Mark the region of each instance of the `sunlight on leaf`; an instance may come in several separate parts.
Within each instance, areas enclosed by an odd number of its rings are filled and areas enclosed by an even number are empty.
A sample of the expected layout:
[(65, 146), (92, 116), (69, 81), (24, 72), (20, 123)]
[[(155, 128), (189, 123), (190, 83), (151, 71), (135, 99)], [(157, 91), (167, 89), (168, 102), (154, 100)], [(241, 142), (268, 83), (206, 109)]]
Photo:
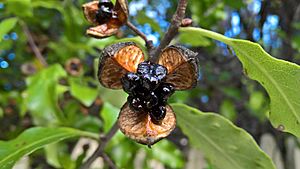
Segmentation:
[(269, 117), (274, 127), (282, 131), (289, 132), (299, 137), (300, 137), (300, 92), (299, 88), (300, 84), (300, 66), (294, 63), (274, 58), (264, 51), (262, 47), (259, 44), (248, 41), (229, 38), (217, 33), (199, 28), (181, 28), (187, 31), (190, 30), (203, 36), (211, 38), (222, 42), (232, 47), (238, 58), (242, 63), (244, 68), (244, 73), (250, 78), (257, 81), (265, 88), (269, 95), (271, 101), (270, 106)]

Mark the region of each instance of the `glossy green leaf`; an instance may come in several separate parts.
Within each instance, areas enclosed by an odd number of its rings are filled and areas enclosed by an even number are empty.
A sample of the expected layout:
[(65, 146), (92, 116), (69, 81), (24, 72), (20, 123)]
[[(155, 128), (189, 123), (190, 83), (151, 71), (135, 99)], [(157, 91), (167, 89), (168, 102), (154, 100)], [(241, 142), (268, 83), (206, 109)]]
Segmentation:
[(200, 149), (216, 168), (221, 169), (275, 169), (275, 167), (271, 160), (259, 147), (251, 136), (247, 132), (242, 129), (235, 126), (234, 124), (224, 117), (214, 113), (204, 113), (194, 108), (187, 106), (183, 104), (172, 104), (173, 109), (176, 113), (179, 127), (181, 128), (184, 134), (188, 136), (190, 141), (192, 145)]
[(17, 18), (8, 18), (10, 19), (6, 19), (2, 21), (1, 20), (0, 27), (0, 42), (1, 42), (3, 38), (2, 37), (14, 28), (18, 20)]
[(199, 28), (182, 28), (184, 29), (192, 31), (202, 35), (222, 42), (232, 47), (238, 58), (242, 63), (244, 68), (244, 73), (250, 78), (257, 81), (265, 88), (269, 95), (270, 99), (270, 105), (269, 118), (274, 126), (282, 131), (289, 132), (299, 137), (300, 137), (300, 92), (299, 88), (300, 84), (300, 66), (296, 64), (282, 60), (274, 58), (264, 51), (260, 45), (249, 41), (229, 38), (217, 33)]
[[(180, 43), (189, 45), (193, 47), (204, 46), (202, 47), (209, 46), (211, 44), (210, 40), (209, 40), (201, 35), (196, 33), (194, 33), (190, 31), (186, 31), (185, 29), (181, 29), (180, 32), (179, 37), (179, 41)], [(193, 36), (190, 35), (193, 34)]]
[(82, 136), (89, 137), (97, 139), (98, 138), (97, 134), (91, 133), (86, 132), (70, 128), (52, 128), (34, 127), (36, 128), (31, 128), (25, 131), (16, 138), (16, 139), (8, 141), (0, 141), (0, 169), (11, 169), (14, 163), (22, 157), (31, 153), (47, 145), (69, 138), (78, 136)]
[(84, 83), (82, 79), (73, 78), (69, 78), (70, 90), (70, 92), (73, 97), (77, 99), (83, 104), (88, 107), (92, 105), (98, 95), (98, 90), (95, 88), (90, 87), (86, 84)]

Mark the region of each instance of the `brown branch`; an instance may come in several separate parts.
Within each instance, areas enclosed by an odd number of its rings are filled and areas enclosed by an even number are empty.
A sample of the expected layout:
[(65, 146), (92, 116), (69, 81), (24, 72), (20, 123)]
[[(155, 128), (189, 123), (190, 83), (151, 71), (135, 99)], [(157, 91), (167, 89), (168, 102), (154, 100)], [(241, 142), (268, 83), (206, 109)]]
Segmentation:
[(159, 56), (159, 55), (166, 46), (169, 45), (169, 44), (174, 37), (175, 36), (177, 35), (179, 27), (180, 27), (181, 23), (185, 16), (186, 7), (187, 7), (188, 0), (179, 0), (177, 8), (175, 14), (173, 15), (171, 23), (167, 31), (160, 44), (154, 52), (153, 54), (150, 54), (150, 59), (152, 62), (156, 62)]
[(103, 160), (107, 163), (110, 168), (111, 169), (117, 169), (117, 168), (114, 163), (107, 154), (104, 153), (100, 156), (102, 156)]
[[(110, 130), (107, 134), (106, 136), (100, 138), (100, 142), (99, 145), (95, 151), (90, 158), (85, 161), (80, 168), (81, 169), (89, 169), (90, 165), (100, 156), (102, 156), (105, 161), (107, 162), (110, 167), (112, 167), (111, 165), (113, 164), (114, 167), (114, 165), (112, 161), (108, 158), (106, 157), (108, 157), (104, 152), (104, 150), (106, 146), (108, 143), (116, 133), (119, 130), (118, 125), (116, 121), (113, 126), (112, 126)], [(108, 161), (107, 161), (108, 159), (110, 160)]]
[(29, 44), (32, 50), (36, 57), (40, 62), (42, 65), (46, 67), (47, 65), (48, 67), (48, 65), (45, 59), (41, 53), (39, 49), (35, 43), (31, 33), (27, 26), (24, 22), (21, 22), (22, 27), (25, 34), (27, 38)]
[(150, 40), (148, 40), (145, 34), (137, 29), (131, 22), (127, 21), (126, 25), (139, 36), (145, 41), (147, 49), (148, 49), (148, 53), (149, 51), (150, 53), (153, 48), (153, 42)]

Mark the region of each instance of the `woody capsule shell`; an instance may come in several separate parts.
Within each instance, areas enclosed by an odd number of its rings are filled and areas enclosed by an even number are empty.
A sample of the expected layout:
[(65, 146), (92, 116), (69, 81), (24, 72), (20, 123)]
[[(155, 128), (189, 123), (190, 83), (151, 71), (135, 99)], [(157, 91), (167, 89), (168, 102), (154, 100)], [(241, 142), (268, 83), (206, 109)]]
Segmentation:
[(128, 5), (127, 0), (117, 0), (115, 5), (109, 0), (100, 0), (98, 1), (94, 1), (87, 3), (82, 6), (85, 18), (92, 24), (95, 26), (88, 29), (87, 29), (86, 33), (90, 36), (97, 38), (104, 38), (112, 35), (117, 33), (120, 27), (125, 24), (128, 18)]
[(113, 89), (122, 89), (129, 94), (127, 101), (121, 109), (118, 119), (118, 124), (121, 131), (128, 137), (141, 144), (152, 145), (163, 138), (167, 137), (174, 129), (176, 125), (176, 116), (171, 107), (167, 102), (168, 98), (173, 94), (175, 90), (182, 90), (189, 89), (195, 86), (197, 82), (198, 66), (196, 56), (197, 54), (181, 46), (171, 46), (166, 48), (161, 54), (158, 63), (153, 63), (149, 61), (145, 61), (143, 52), (135, 43), (129, 42), (114, 44), (105, 48), (102, 53), (99, 65), (98, 77), (101, 84), (105, 87)]

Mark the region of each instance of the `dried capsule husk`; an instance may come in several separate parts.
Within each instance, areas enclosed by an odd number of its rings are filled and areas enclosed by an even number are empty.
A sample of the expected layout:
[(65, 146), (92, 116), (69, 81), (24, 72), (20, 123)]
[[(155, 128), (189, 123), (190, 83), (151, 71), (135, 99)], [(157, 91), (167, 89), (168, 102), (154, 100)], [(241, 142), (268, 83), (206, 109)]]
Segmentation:
[(130, 108), (129, 103), (126, 103), (122, 108), (118, 118), (118, 124), (121, 131), (128, 137), (134, 140), (139, 143), (147, 145), (152, 145), (159, 141), (160, 140), (168, 136), (174, 129), (176, 125), (176, 117), (171, 107), (172, 106), (167, 105), (166, 108), (166, 114), (163, 120), (158, 124), (154, 124), (151, 119), (148, 112), (137, 112)]
[(127, 21), (129, 13), (128, 7), (128, 3), (127, 0), (117, 0), (116, 3), (114, 10), (118, 13), (119, 20), (123, 23), (125, 23)]
[(30, 62), (26, 62), (27, 63), (23, 63), (21, 66), (21, 72), (25, 75), (32, 75), (36, 73), (37, 72), (37, 68), (34, 64)]
[(135, 43), (131, 42), (124, 42), (120, 43), (114, 44), (105, 48), (102, 53), (100, 57), (99, 67), (98, 74), (98, 78), (101, 84), (105, 87), (113, 89), (120, 89), (122, 88), (121, 79), (126, 73), (131, 72), (135, 72), (139, 63), (144, 61), (144, 55), (142, 51)]
[(99, 9), (99, 1), (94, 1), (87, 3), (82, 6), (85, 18), (91, 23), (95, 26), (90, 28), (89, 28), (86, 33), (90, 36), (97, 38), (104, 38), (112, 35), (117, 33), (120, 27), (126, 23), (128, 18), (128, 4), (126, 0), (117, 0), (117, 1), (111, 12), (114, 14), (109, 18), (105, 18), (104, 22), (99, 22), (99, 18), (98, 20), (97, 17)]
[(99, 9), (98, 5), (99, 3), (99, 1), (93, 1), (82, 5), (83, 12), (86, 19), (91, 23), (95, 25), (99, 25), (97, 23), (96, 14)]
[(68, 73), (73, 76), (78, 76), (82, 75), (83, 71), (83, 66), (80, 59), (76, 58), (70, 58), (72, 59), (68, 59), (65, 64), (65, 68)]
[(87, 34), (88, 35), (95, 38), (103, 38), (111, 36), (115, 34), (119, 31), (119, 27), (108, 27), (108, 24), (104, 24), (102, 25), (101, 25), (94, 27), (89, 28), (86, 32)]
[(166, 82), (171, 84), (174, 85), (175, 89), (178, 90), (183, 90), (190, 89), (196, 86), (198, 79), (199, 70), (198, 65), (197, 53), (194, 52), (182, 46), (176, 46), (172, 45), (164, 49), (159, 58), (159, 59), (158, 63), (166, 67), (168, 71), (168, 74), (166, 78)]

